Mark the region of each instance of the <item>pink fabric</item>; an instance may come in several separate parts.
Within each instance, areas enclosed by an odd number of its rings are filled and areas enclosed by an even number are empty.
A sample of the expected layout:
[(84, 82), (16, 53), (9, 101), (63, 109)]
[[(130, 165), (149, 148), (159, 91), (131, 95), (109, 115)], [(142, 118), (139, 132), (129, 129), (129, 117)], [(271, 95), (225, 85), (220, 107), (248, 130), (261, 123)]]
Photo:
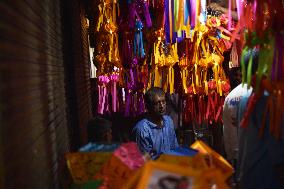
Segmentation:
[(236, 0), (237, 11), (238, 15), (238, 20), (240, 20), (242, 13), (242, 0)]
[(107, 98), (107, 85), (109, 82), (110, 81), (108, 76), (103, 75), (98, 77), (99, 85), (98, 84), (99, 96), (98, 113), (102, 114), (106, 111), (108, 111)]
[(125, 143), (121, 145), (118, 149), (114, 151), (114, 155), (118, 158), (126, 165), (132, 170), (135, 170), (143, 166), (145, 162), (143, 157), (139, 149), (138, 148), (137, 144), (133, 142), (128, 142), (130, 143)]
[(231, 4), (231, 0), (229, 0), (228, 14), (228, 29), (231, 30), (232, 24), (232, 17), (231, 8), (232, 8)]
[(117, 87), (116, 85), (119, 79), (119, 75), (117, 74), (112, 74), (111, 76), (110, 74), (110, 79), (112, 82), (111, 88), (112, 102), (112, 111), (115, 112), (117, 111)]

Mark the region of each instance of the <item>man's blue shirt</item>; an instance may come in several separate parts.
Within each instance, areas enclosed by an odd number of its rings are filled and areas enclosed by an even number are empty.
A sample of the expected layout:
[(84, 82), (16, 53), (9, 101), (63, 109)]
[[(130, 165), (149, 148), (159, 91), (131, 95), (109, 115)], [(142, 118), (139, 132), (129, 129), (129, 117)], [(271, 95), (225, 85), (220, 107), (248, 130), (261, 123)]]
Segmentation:
[[(163, 127), (161, 128), (147, 119), (142, 120), (137, 123), (134, 129), (134, 132), (136, 136), (136, 142), (139, 148), (142, 153), (149, 153), (151, 156), (154, 159), (158, 157), (161, 153), (165, 153), (170, 150), (175, 148), (178, 147), (178, 144), (174, 128), (173, 120), (168, 116), (164, 115), (163, 118)], [(153, 155), (150, 154), (153, 151), (157, 152)]]

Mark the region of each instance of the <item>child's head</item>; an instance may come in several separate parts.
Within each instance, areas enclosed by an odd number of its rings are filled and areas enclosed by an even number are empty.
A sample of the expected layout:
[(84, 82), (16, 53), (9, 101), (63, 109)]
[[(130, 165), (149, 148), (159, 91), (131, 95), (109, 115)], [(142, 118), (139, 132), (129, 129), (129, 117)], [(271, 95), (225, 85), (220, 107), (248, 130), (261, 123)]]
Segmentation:
[(108, 120), (101, 117), (96, 117), (89, 120), (89, 122), (87, 124), (87, 128), (88, 138), (89, 142), (95, 142), (110, 143), (112, 140), (112, 131), (111, 126), (112, 128), (112, 122)]

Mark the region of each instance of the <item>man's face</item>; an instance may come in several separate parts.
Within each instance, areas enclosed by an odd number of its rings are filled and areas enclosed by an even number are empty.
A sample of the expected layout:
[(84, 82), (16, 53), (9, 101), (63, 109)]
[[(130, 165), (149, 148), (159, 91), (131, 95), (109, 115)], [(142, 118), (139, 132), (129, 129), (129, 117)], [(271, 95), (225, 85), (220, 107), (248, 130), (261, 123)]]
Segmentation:
[(165, 95), (159, 96), (160, 95), (155, 95), (153, 101), (152, 107), (150, 108), (152, 113), (153, 113), (160, 116), (164, 115), (166, 112), (166, 104)]

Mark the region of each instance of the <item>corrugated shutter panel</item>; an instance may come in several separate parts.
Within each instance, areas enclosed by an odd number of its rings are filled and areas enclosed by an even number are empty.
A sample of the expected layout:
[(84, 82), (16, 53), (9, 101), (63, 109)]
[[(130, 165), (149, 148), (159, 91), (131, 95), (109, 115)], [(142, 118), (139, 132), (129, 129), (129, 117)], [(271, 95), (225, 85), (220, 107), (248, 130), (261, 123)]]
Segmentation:
[(72, 55), (74, 63), (76, 93), (78, 116), (78, 120), (81, 133), (80, 132), (81, 144), (88, 142), (87, 141), (86, 124), (88, 120), (92, 117), (91, 100), (90, 72), (89, 48), (88, 37), (88, 28), (86, 24), (85, 11), (83, 5), (80, 1), (73, 1), (72, 6), (73, 13), (72, 18), (73, 18), (72, 23), (73, 24), (72, 29), (73, 36), (72, 43), (73, 41), (72, 48), (73, 50)]
[(63, 153), (69, 150), (69, 140), (67, 124), (65, 89), (65, 82), (62, 45), (62, 34), (60, 8), (60, 0), (41, 0), (41, 1), (29, 0), (21, 1), (1, 1), (0, 6), (0, 84), (1, 99), (0, 100), (2, 116), (1, 124), (2, 130), (3, 151), (5, 178), (5, 188), (37, 189), (52, 188), (59, 188), (58, 170), (59, 164), (59, 159), (63, 157)]

